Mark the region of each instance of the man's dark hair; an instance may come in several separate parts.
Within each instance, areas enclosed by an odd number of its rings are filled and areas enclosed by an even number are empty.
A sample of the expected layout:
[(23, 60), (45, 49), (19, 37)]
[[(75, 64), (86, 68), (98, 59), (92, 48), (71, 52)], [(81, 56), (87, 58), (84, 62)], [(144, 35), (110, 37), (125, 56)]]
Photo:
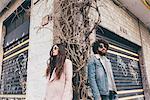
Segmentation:
[(95, 55), (96, 54), (98, 53), (98, 49), (100, 46), (100, 42), (101, 44), (102, 42), (108, 51), (109, 46), (108, 42), (102, 39), (99, 39), (95, 41), (92, 45), (92, 49)]

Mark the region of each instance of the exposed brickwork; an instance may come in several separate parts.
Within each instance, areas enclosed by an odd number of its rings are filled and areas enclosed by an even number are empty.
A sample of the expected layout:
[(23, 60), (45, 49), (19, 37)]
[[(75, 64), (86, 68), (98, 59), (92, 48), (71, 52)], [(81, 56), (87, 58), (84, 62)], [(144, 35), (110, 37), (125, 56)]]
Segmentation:
[(119, 35), (139, 45), (141, 45), (140, 38), (139, 30), (138, 25), (138, 21), (133, 17), (126, 12), (121, 8), (120, 8), (114, 4), (111, 0), (101, 0), (103, 1), (99, 1), (99, 8), (101, 12), (101, 18), (102, 22), (101, 25), (106, 28)]

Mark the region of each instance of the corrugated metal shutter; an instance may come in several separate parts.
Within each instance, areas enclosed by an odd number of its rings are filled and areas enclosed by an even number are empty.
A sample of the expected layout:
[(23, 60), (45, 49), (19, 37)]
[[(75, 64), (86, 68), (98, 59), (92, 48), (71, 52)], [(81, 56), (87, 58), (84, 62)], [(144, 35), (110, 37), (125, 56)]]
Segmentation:
[[(19, 15), (23, 17), (17, 18), (15, 18), (14, 15), (12, 15), (4, 22), (4, 26), (5, 24), (7, 30), (3, 47), (4, 50), (2, 67), (0, 87), (0, 100), (8, 99), (12, 99), (25, 100), (26, 89), (27, 73), (27, 66), (28, 56), (29, 38), (29, 26), (30, 22), (29, 21), (29, 16), (28, 19), (24, 19), (25, 12), (23, 12)], [(11, 29), (9, 26), (13, 25), (13, 23), (19, 24), (12, 30)], [(30, 3), (26, 2), (21, 5), (26, 7), (30, 6)], [(15, 21), (12, 21), (13, 17)], [(10, 30), (12, 31), (7, 31)], [(20, 9), (19, 7), (18, 9)], [(21, 21), (23, 22), (20, 22)]]
[[(97, 29), (97, 38), (103, 38), (107, 40), (110, 44), (110, 48), (109, 48), (107, 57), (110, 59), (112, 65), (113, 75), (114, 73), (115, 82), (117, 87), (117, 91), (119, 98), (119, 100), (144, 100), (143, 88), (142, 83), (142, 78), (140, 68), (138, 51), (140, 47), (132, 43), (127, 40), (122, 38), (111, 32), (103, 28), (101, 29)], [(102, 30), (104, 31), (101, 31)]]

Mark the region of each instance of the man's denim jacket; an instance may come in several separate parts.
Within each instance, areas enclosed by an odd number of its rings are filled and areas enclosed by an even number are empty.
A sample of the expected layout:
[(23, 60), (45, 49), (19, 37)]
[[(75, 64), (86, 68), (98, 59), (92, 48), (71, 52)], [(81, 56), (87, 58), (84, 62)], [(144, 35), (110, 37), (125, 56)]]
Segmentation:
[(98, 59), (94, 56), (93, 56), (89, 59), (88, 64), (88, 79), (90, 86), (92, 90), (92, 93), (94, 97), (94, 100), (98, 100), (101, 94), (102, 95), (109, 95), (108, 82), (106, 73), (104, 68), (102, 64), (99, 59)]

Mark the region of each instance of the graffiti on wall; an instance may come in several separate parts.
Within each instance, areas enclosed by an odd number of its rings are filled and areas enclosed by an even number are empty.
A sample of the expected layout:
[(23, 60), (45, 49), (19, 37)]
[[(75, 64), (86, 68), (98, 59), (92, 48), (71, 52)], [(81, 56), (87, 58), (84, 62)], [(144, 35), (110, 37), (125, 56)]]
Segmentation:
[(122, 74), (125, 76), (132, 75), (133, 78), (137, 85), (139, 84), (138, 77), (139, 77), (138, 73), (136, 69), (138, 68), (138, 62), (134, 60), (131, 60), (127, 63), (125, 63), (121, 56), (118, 56), (117, 54), (117, 65), (121, 70)]
[(121, 57), (117, 55), (117, 65), (120, 69), (121, 67), (121, 70), (124, 76), (127, 76), (128, 74), (127, 67), (128, 67), (124, 62)]
[(138, 68), (138, 62), (133, 60), (130, 60), (130, 62), (128, 64), (129, 69), (130, 73), (133, 77), (137, 85), (139, 85), (138, 76), (139, 78), (138, 72), (134, 69)]

